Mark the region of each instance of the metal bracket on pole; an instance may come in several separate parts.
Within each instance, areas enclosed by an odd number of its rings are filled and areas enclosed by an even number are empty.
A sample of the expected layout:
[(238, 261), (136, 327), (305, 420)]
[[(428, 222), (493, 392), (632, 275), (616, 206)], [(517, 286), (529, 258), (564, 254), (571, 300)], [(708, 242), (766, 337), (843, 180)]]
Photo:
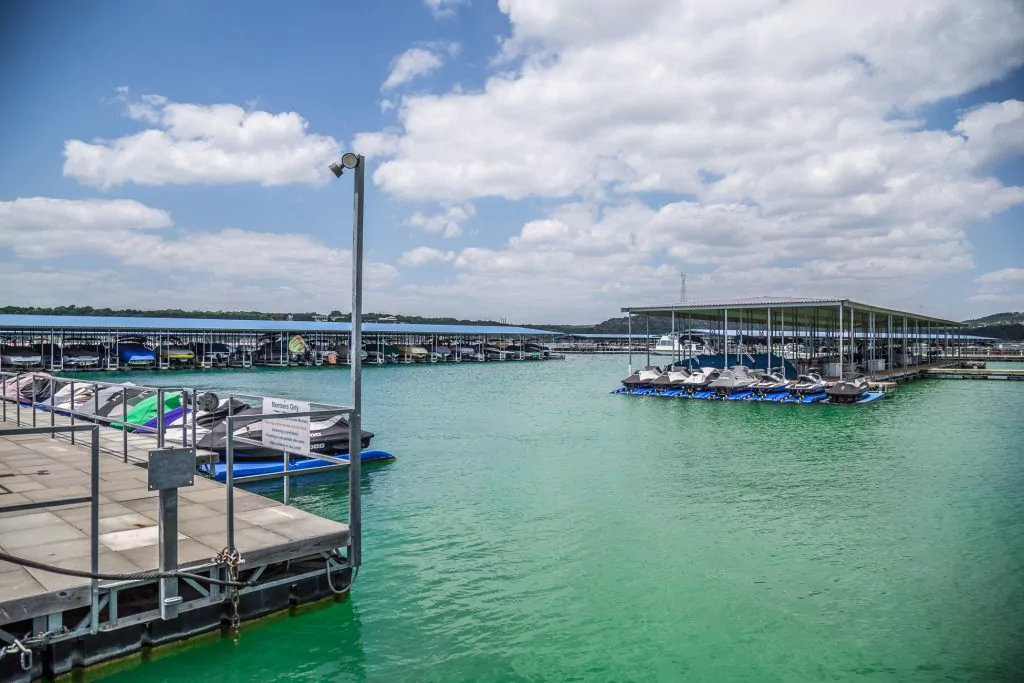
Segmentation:
[[(178, 569), (178, 550), (177, 546), (178, 524), (178, 488), (193, 486), (196, 467), (195, 451), (190, 448), (157, 449), (149, 452), (148, 489), (159, 491), (159, 568), (161, 572), (172, 571)], [(178, 614), (179, 606), (182, 602), (177, 578), (162, 578), (159, 585), (160, 613), (163, 620), (174, 619)]]

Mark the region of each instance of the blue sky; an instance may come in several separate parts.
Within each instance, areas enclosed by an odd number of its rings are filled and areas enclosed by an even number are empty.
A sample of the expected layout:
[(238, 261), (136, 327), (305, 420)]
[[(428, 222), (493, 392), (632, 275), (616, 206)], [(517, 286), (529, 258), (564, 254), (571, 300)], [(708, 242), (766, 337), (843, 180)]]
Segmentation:
[(615, 315), (621, 306), (675, 301), (680, 270), (690, 273), (690, 298), (757, 295), (841, 295), (955, 318), (1024, 308), (1024, 102), (1024, 9), (1013, 1), (935, 2), (926, 13), (910, 0), (882, 8), (759, 0), (701, 4), (654, 0), (632, 3), (571, 0), (412, 0), (390, 3), (114, 2), (60, 6), (29, 2), (0, 10), (0, 114), (0, 304), (307, 310), (346, 309), (351, 211), (350, 176), (334, 182), (324, 168), (334, 155), (351, 148), (370, 156), (367, 208), (368, 309), (394, 312), (512, 319), (521, 322), (591, 322)]

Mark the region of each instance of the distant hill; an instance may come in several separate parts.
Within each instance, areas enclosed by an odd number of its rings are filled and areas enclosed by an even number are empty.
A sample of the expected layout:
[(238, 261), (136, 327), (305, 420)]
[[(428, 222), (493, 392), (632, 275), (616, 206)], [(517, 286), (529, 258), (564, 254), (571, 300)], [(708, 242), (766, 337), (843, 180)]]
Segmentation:
[(964, 323), (973, 327), (995, 325), (1024, 324), (1024, 312), (1005, 312), (990, 315), (975, 319), (965, 320)]
[(1024, 312), (1004, 312), (964, 321), (971, 329), (971, 333), (981, 336), (989, 336), (1008, 341), (1024, 341)]

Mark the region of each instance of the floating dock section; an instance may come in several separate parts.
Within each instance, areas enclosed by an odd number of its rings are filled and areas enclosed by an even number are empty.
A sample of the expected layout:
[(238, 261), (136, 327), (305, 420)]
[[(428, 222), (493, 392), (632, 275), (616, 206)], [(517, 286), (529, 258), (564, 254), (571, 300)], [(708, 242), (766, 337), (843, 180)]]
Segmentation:
[[(739, 299), (692, 301), (664, 305), (623, 307), (622, 312), (628, 315), (630, 329), (645, 339), (650, 318), (670, 319), (673, 333), (662, 338), (654, 349), (639, 355), (647, 365), (664, 365), (692, 360), (695, 364), (723, 368), (738, 365), (764, 369), (785, 368), (788, 377), (815, 370), (831, 381), (852, 374), (862, 374), (872, 379), (901, 382), (922, 376), (923, 372), (959, 363), (964, 349), (977, 343), (979, 338), (968, 335), (962, 323), (853, 301), (849, 299), (766, 297)], [(633, 354), (628, 361), (632, 372)]]
[[(238, 629), (240, 622), (348, 592), (354, 576), (350, 560), (353, 536), (347, 524), (315, 516), (289, 505), (196, 475), (202, 452), (189, 448), (157, 448), (153, 438), (138, 435), (120, 458), (107, 453), (126, 443), (125, 432), (95, 423), (72, 424), (69, 417), (18, 406), (13, 401), (0, 399), (4, 409), (0, 427), (0, 646), (0, 681), (25, 681), (55, 677), (209, 631)], [(140, 463), (142, 450), (149, 450), (149, 458)]]

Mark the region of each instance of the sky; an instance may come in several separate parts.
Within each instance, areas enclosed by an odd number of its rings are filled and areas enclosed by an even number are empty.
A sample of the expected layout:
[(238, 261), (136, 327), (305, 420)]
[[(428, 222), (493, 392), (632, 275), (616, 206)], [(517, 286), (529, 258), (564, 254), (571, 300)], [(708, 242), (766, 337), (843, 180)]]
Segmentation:
[(676, 303), (684, 271), (689, 300), (767, 295), (840, 297), (957, 320), (1024, 307), (1024, 4), (1016, 0), (629, 0), (428, 0), (284, 3), (280, 2), (111, 1), (100, 3), (2, 3), (0, 21), (0, 305), (311, 311), (350, 310), (353, 174), (336, 179), (326, 167), (348, 150), (367, 156), (364, 310), (533, 323), (591, 323), (618, 315), (621, 307)]

